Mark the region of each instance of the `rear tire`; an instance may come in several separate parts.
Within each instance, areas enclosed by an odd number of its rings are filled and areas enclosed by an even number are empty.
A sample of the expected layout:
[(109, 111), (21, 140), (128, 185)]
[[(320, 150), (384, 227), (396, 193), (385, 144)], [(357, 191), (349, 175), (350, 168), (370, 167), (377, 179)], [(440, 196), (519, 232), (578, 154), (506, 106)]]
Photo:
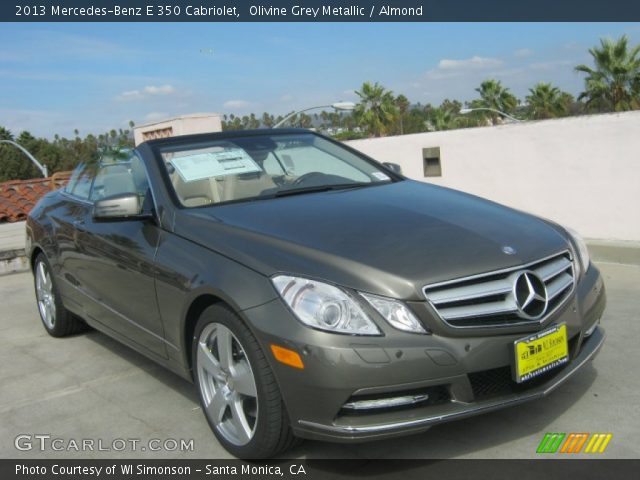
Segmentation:
[(86, 324), (80, 319), (69, 312), (64, 306), (56, 285), (56, 281), (52, 272), (49, 262), (44, 254), (40, 253), (36, 258), (34, 265), (34, 284), (38, 311), (46, 331), (53, 337), (62, 337), (78, 333), (86, 329)]
[(238, 316), (226, 306), (217, 304), (207, 308), (202, 314), (196, 325), (192, 342), (192, 361), (195, 383), (198, 389), (201, 405), (206, 418), (217, 439), (226, 450), (238, 458), (247, 459), (262, 459), (274, 456), (292, 447), (298, 440), (292, 433), (284, 403), (273, 373), (263, 352), (254, 336)]

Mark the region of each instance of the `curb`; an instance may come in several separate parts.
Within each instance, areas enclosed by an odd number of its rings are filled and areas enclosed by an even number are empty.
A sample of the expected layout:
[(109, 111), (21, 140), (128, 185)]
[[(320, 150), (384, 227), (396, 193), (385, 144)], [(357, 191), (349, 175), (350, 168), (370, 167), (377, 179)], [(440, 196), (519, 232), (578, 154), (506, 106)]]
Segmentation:
[(587, 240), (589, 252), (593, 261), (600, 262), (614, 263), (632, 265), (640, 265), (640, 243), (636, 242), (608, 241), (594, 240)]
[(10, 250), (0, 251), (0, 276), (27, 271), (29, 270), (29, 262), (26, 256), (24, 249), (14, 249)]

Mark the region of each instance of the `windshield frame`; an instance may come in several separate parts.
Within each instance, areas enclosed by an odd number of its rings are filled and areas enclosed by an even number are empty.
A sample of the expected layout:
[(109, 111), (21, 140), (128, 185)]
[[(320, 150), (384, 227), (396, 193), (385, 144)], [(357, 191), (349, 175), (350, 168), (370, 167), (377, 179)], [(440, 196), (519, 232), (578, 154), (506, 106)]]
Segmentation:
[[(345, 187), (345, 185), (336, 185), (336, 190), (344, 190), (354, 188), (366, 188), (385, 185), (406, 180), (404, 176), (388, 168), (380, 162), (341, 142), (313, 131), (304, 129), (263, 129), (259, 130), (230, 131), (202, 134), (187, 135), (151, 140), (143, 143), (151, 149), (155, 161), (160, 171), (164, 186), (169, 195), (174, 206), (181, 210), (193, 210), (218, 207), (233, 204), (244, 203), (276, 199), (285, 197), (274, 194), (253, 196), (216, 202), (210, 204), (194, 206), (186, 206), (180, 200), (172, 184), (163, 156), (167, 149), (183, 148), (187, 150), (195, 150), (210, 147), (212, 142), (227, 140), (232, 140), (245, 137), (264, 136), (268, 137), (300, 135), (314, 135), (347, 151), (387, 175), (389, 180), (365, 183), (358, 183), (354, 182), (352, 187)], [(309, 194), (323, 193), (319, 191), (310, 191)], [(332, 191), (328, 187), (327, 191)]]

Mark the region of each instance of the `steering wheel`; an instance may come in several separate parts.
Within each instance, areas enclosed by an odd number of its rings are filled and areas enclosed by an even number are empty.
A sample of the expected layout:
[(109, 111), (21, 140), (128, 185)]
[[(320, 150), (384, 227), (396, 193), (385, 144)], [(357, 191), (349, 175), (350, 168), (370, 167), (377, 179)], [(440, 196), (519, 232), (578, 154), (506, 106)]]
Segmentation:
[(302, 175), (292, 182), (292, 185), (299, 186), (300, 186), (306, 183), (310, 180), (317, 178), (319, 181), (320, 177), (326, 177), (326, 174), (325, 174), (321, 172), (313, 171), (315, 172), (309, 172)]

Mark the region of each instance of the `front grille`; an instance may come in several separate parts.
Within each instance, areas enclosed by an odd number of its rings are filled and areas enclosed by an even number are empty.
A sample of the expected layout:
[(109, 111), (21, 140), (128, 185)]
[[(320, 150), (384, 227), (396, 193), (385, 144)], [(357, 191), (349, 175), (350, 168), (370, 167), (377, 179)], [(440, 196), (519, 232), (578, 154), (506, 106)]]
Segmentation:
[[(574, 287), (574, 272), (570, 254), (566, 251), (550, 257), (525, 265), (428, 286), (424, 288), (424, 294), (443, 321), (453, 327), (465, 328), (492, 327), (539, 323), (561, 306), (570, 296)], [(543, 282), (546, 289), (547, 306), (541, 316), (528, 316), (519, 309), (516, 296), (515, 282), (523, 272), (531, 272)]]

